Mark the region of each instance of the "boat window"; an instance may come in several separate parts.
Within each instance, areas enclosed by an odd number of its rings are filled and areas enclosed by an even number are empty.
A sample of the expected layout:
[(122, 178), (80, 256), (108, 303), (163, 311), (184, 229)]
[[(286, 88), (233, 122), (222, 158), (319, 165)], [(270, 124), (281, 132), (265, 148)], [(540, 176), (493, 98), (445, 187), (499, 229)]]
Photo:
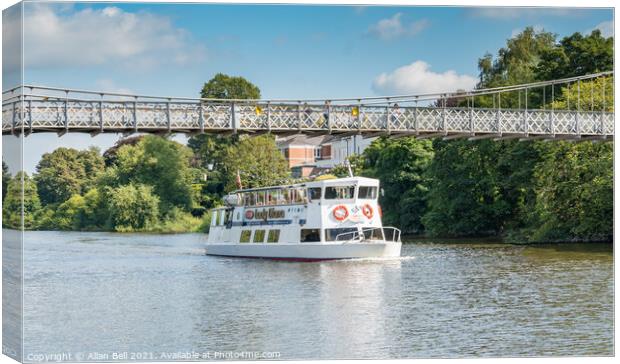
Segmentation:
[(355, 186), (331, 186), (325, 188), (325, 199), (352, 199), (354, 196)]
[(370, 240), (383, 240), (383, 236), (382, 229), (380, 228), (366, 228), (368, 229), (363, 229), (364, 237), (365, 239)]
[(306, 199), (305, 198), (305, 189), (301, 188), (295, 188), (294, 190), (293, 188), (294, 194), (293, 204), (294, 203), (305, 203)]
[(358, 234), (355, 233), (359, 230), (356, 228), (335, 228), (333, 229), (326, 229), (325, 232), (326, 237), (326, 241), (346, 241), (351, 240), (355, 238), (358, 238)]
[(219, 224), (217, 225), (224, 225), (225, 210), (219, 210), (218, 213), (219, 217), (218, 215)]
[(305, 242), (319, 242), (320, 240), (320, 229), (301, 229), (301, 231), (300, 242), (304, 243)]
[(376, 199), (377, 197), (377, 187), (369, 186), (360, 186), (359, 189), (358, 194), (358, 198), (361, 199)]
[(257, 193), (257, 199), (256, 204), (257, 206), (261, 206), (265, 205), (265, 193), (264, 191), (260, 191), (258, 192)]
[(276, 230), (269, 230), (267, 242), (270, 243), (275, 243), (279, 242), (280, 230), (278, 229)]
[(251, 231), (252, 230), (244, 230), (241, 232), (240, 239), (240, 243), (247, 243), (250, 241)]
[(256, 230), (254, 233), (254, 237), (253, 242), (256, 243), (262, 243), (264, 242), (265, 234), (265, 230)]
[(317, 187), (313, 188), (308, 188), (308, 196), (310, 201), (319, 200), (321, 199), (321, 189), (320, 187)]
[(213, 211), (212, 213), (211, 222), (211, 226), (216, 226), (217, 224), (217, 211)]

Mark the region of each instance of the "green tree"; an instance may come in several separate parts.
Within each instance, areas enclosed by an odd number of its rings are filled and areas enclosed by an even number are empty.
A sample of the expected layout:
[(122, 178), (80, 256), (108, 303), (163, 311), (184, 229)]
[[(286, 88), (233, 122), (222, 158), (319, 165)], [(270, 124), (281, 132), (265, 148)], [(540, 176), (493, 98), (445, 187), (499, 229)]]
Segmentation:
[(489, 141), (472, 142), (460, 141), (435, 141), (435, 157), (428, 168), (428, 176), (431, 180), (432, 187), (428, 196), (428, 211), (422, 219), (424, 226), (429, 234), (439, 236), (469, 236), (496, 234), (500, 232), (504, 216), (508, 214), (509, 208), (501, 193), (497, 171), (495, 167), (496, 161), (495, 156), (502, 152), (500, 143)]
[[(203, 85), (201, 92), (201, 98), (234, 99), (260, 99), (260, 90), (258, 87), (242, 77), (236, 77), (218, 73), (213, 78)], [(188, 146), (194, 151), (203, 167), (207, 168), (210, 164), (211, 169), (217, 170), (221, 165), (224, 154), (226, 149), (239, 139), (235, 136), (227, 136), (206, 134), (202, 134), (193, 137), (188, 140)]]
[(368, 156), (365, 174), (379, 179), (384, 192), (379, 199), (384, 215), (384, 222), (389, 225), (396, 225), (402, 228), (406, 233), (421, 233), (424, 229), (420, 219), (426, 210), (426, 201), (429, 188), (429, 181), (425, 173), (434, 155), (432, 142), (428, 140), (419, 140), (412, 138), (389, 139), (384, 137), (373, 142), (365, 151)]
[(79, 230), (81, 227), (79, 219), (79, 215), (85, 206), (85, 200), (81, 195), (75, 194), (57, 207), (52, 218), (52, 228), (55, 230)]
[[(204, 186), (202, 193), (208, 196), (204, 199), (208, 205), (212, 201), (218, 198), (223, 193), (226, 183), (223, 168), (224, 159), (229, 148), (238, 142), (238, 135), (227, 136), (208, 134), (195, 135), (188, 140), (188, 145), (194, 153), (197, 166), (210, 170), (207, 182)], [(262, 96), (258, 87), (242, 77), (234, 77), (219, 73), (206, 83), (205, 83), (201, 91), (201, 98), (236, 99), (258, 99)]]
[(98, 176), (104, 169), (104, 161), (99, 152), (99, 150), (94, 147), (84, 151), (79, 151), (74, 149), (61, 147), (56, 149), (51, 153), (44, 153), (36, 168), (37, 172), (35, 179), (41, 200), (44, 205), (61, 203), (65, 201), (75, 194), (80, 194), (92, 187)]
[(203, 85), (201, 92), (201, 97), (204, 98), (229, 99), (259, 99), (261, 96), (260, 89), (249, 81), (242, 77), (229, 76), (218, 72), (213, 78)]
[(2, 161), (2, 201), (6, 197), (8, 185), (11, 179), (11, 175), (8, 169), (8, 167), (4, 161)]
[(535, 173), (536, 197), (536, 208), (532, 214), (529, 236), (530, 241), (602, 240), (611, 241), (613, 236), (613, 145), (609, 143), (583, 143), (573, 144), (565, 142), (558, 142), (553, 145), (548, 146), (542, 154), (542, 162), (537, 165)]
[(548, 107), (552, 107), (557, 110), (575, 110), (579, 109), (585, 111), (600, 111), (604, 109), (607, 111), (614, 111), (613, 77), (602, 77), (591, 81), (585, 81), (578, 84), (573, 84), (570, 86), (565, 86), (560, 89), (560, 96), (553, 101)]
[(123, 232), (144, 230), (157, 223), (159, 214), (159, 198), (153, 194), (153, 188), (146, 185), (129, 183), (130, 184), (108, 189), (106, 196), (108, 203), (110, 224), (114, 230)]
[(552, 47), (544, 49), (541, 54), (540, 61), (536, 66), (535, 70), (537, 78), (541, 80), (549, 80), (577, 76), (605, 71), (613, 70), (614, 61), (613, 52), (613, 37), (606, 38), (602, 36), (600, 30), (594, 30), (588, 35), (584, 35), (578, 32), (564, 38), (557, 44)]
[(100, 230), (104, 228), (108, 219), (108, 210), (104, 195), (98, 188), (91, 188), (83, 197), (84, 203), (81, 209), (79, 210), (77, 218), (80, 229), (91, 230)]
[(286, 183), (289, 179), (289, 170), (286, 162), (281, 152), (277, 149), (274, 137), (270, 135), (264, 135), (255, 137), (242, 137), (238, 143), (228, 148), (224, 159), (225, 173), (224, 177), (228, 191), (236, 189), (236, 179), (238, 171), (244, 188), (252, 188), (268, 186)]
[(159, 197), (161, 203), (159, 211), (166, 211), (174, 206), (180, 207), (187, 211), (192, 208), (195, 197), (195, 193), (192, 187), (194, 173), (189, 165), (192, 154), (188, 148), (178, 143), (161, 137), (149, 135), (140, 140), (136, 145), (125, 145), (118, 149), (116, 154), (115, 175), (103, 175), (106, 181), (115, 185), (124, 185), (130, 183), (145, 184), (153, 187), (153, 193)]
[(37, 187), (33, 180), (24, 172), (18, 172), (9, 182), (7, 188), (7, 194), (3, 203), (3, 224), (7, 227), (17, 229), (32, 229), (37, 226), (35, 216), (41, 208), (41, 206), (37, 191)]

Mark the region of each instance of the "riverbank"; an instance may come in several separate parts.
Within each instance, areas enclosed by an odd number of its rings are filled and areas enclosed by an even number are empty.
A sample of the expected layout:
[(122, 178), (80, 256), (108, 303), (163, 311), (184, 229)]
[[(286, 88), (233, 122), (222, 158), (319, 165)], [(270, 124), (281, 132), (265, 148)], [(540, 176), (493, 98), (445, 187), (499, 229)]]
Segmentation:
[(466, 244), (471, 243), (507, 244), (514, 245), (530, 245), (539, 246), (564, 244), (562, 245), (579, 244), (590, 244), (613, 245), (613, 238), (600, 240), (596, 239), (587, 240), (581, 239), (569, 239), (549, 241), (533, 241), (519, 240), (512, 238), (507, 238), (500, 236), (463, 237), (432, 237), (421, 235), (408, 235), (406, 234), (401, 237), (404, 243), (415, 243), (419, 242), (424, 243), (430, 243), (440, 241), (444, 243), (462, 243)]

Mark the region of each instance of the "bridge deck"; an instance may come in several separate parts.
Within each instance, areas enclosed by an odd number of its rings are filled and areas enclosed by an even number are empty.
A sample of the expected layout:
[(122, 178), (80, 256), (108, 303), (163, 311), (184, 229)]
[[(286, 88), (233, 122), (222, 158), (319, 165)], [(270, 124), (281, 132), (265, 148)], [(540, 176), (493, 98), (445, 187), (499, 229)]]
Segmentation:
[(595, 111), (531, 110), (466, 108), (335, 105), (322, 104), (215, 102), (83, 100), (73, 99), (27, 98), (3, 103), (2, 113), (2, 134), (53, 132), (61, 134), (68, 132), (101, 133), (219, 133), (223, 132), (244, 133), (269, 132), (277, 134), (290, 133), (308, 133), (361, 134), (369, 136), (383, 134), (434, 136), (453, 138), (464, 137), (474, 138), (495, 137), (554, 138), (583, 138), (606, 139), (614, 136), (614, 113)]

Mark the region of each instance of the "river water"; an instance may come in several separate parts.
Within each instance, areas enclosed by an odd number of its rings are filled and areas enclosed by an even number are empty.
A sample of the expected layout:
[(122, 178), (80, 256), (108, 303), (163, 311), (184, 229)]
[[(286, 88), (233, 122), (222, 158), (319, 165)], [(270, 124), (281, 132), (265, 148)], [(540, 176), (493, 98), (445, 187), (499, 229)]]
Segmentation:
[[(162, 235), (60, 232), (26, 232), (24, 254), (24, 358), (28, 361), (45, 360), (44, 354), (71, 353), (69, 360), (186, 359), (187, 352), (240, 358), (248, 352), (258, 352), (265, 358), (294, 359), (347, 358), (412, 358), (517, 356), (613, 355), (613, 257), (610, 245), (554, 245), (538, 247), (483, 243), (418, 242), (404, 245), (401, 258), (314, 262), (289, 262), (204, 256), (205, 234)], [(6, 243), (16, 232), (4, 231)]]

